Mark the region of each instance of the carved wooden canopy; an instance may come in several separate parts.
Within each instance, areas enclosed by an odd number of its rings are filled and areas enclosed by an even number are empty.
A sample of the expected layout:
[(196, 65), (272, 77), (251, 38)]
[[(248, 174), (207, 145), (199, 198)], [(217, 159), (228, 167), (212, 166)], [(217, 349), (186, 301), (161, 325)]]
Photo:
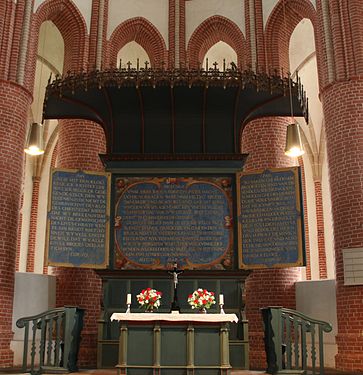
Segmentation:
[(210, 160), (227, 159), (231, 160), (242, 159), (239, 148), (241, 134), (246, 124), (253, 119), (265, 116), (291, 116), (289, 82), (291, 85), (291, 96), (294, 115), (308, 117), (307, 99), (299, 80), (295, 81), (275, 75), (258, 74), (252, 71), (240, 71), (232, 69), (224, 71), (213, 69), (206, 71), (201, 69), (195, 70), (133, 69), (111, 69), (109, 70), (74, 74), (69, 73), (63, 77), (58, 77), (47, 85), (43, 115), (43, 119), (84, 119), (91, 120), (101, 125), (105, 131), (107, 146), (105, 160), (190, 159)]

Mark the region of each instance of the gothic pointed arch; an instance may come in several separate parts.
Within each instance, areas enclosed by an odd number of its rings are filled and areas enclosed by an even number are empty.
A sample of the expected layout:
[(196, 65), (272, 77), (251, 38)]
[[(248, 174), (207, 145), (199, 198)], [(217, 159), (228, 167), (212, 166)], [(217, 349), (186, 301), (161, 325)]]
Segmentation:
[(36, 60), (40, 29), (43, 22), (48, 21), (52, 21), (58, 29), (62, 36), (64, 41), (64, 62), (63, 73), (69, 70), (74, 71), (78, 71), (83, 68), (86, 68), (87, 46), (87, 28), (85, 20), (77, 7), (71, 1), (65, 0), (48, 0), (41, 4), (34, 15), (32, 22), (29, 49), (29, 61), (32, 63), (28, 65), (27, 76), (31, 88), (33, 84), (30, 79), (35, 76)]
[(128, 43), (134, 41), (144, 48), (149, 57), (152, 66), (156, 67), (161, 66), (161, 63), (167, 61), (167, 54), (165, 42), (161, 34), (151, 22), (142, 17), (136, 17), (123, 22), (113, 31), (108, 44), (108, 64), (107, 65), (115, 67), (117, 64), (117, 57), (118, 51)]
[(300, 21), (305, 18), (310, 20), (313, 26), (314, 30), (316, 49), (318, 49), (319, 41), (317, 35), (317, 16), (315, 8), (310, 1), (304, 0), (280, 0), (271, 13), (266, 23), (265, 34), (267, 61), (267, 66), (279, 72), (283, 69), (285, 73), (289, 71), (289, 42), (293, 31)]
[(187, 59), (190, 67), (196, 67), (202, 62), (207, 51), (215, 44), (221, 41), (225, 42), (233, 48), (237, 55), (237, 65), (243, 69), (246, 68), (249, 61), (249, 53), (247, 47), (245, 38), (241, 30), (234, 22), (223, 16), (212, 16), (199, 25), (193, 33), (190, 38), (187, 49)]

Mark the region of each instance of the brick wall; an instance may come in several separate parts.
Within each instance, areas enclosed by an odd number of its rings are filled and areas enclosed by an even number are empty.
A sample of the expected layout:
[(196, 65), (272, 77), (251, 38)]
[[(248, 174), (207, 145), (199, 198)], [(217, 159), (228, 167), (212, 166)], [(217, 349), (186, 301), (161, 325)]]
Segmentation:
[(16, 6), (12, 0), (5, 0), (0, 3), (0, 17), (2, 26), (0, 29), (0, 38), (1, 42), (0, 55), (0, 78), (5, 80), (8, 78), (10, 66), (11, 50), (15, 35), (14, 28), (15, 16), (15, 12)]
[(104, 65), (114, 67), (118, 66), (117, 55), (120, 49), (129, 42), (134, 41), (141, 45), (144, 48), (148, 55), (152, 66), (156, 67), (160, 67), (162, 62), (168, 63), (168, 55), (164, 39), (158, 30), (147, 20), (141, 17), (137, 17), (123, 22), (115, 29), (110, 38), (108, 45), (108, 50), (106, 56), (107, 60)]
[(303, 160), (303, 157), (299, 157), (298, 159), (301, 170), (302, 189), (303, 195), (303, 201), (304, 223), (305, 244), (306, 262), (306, 280), (311, 280), (311, 265), (310, 244), (309, 222), (308, 219), (309, 213), (307, 207), (306, 185), (305, 172), (305, 168)]
[[(288, 268), (286, 269), (272, 269), (253, 271), (246, 281), (246, 313), (249, 324), (250, 354), (250, 368), (266, 368), (266, 362), (263, 339), (263, 326), (260, 312), (260, 308), (268, 306), (280, 306), (295, 309), (295, 282), (300, 279), (300, 268)], [(292, 159), (284, 155), (284, 151), (288, 119), (280, 117), (272, 118), (268, 117), (252, 121), (245, 127), (242, 136), (242, 153), (250, 153), (243, 171), (249, 171), (277, 167), (287, 167), (292, 165)]]
[(358, 370), (363, 371), (363, 286), (344, 286), (342, 250), (346, 248), (363, 247), (363, 232), (362, 228), (363, 218), (363, 107), (363, 76), (352, 78), (348, 81), (337, 82), (325, 89), (322, 94), (322, 99), (325, 117), (328, 161), (329, 165), (334, 231), (337, 289), (337, 303), (338, 333), (337, 337), (338, 351), (336, 358), (336, 367), (349, 371)]
[(322, 190), (321, 181), (314, 181), (316, 207), (317, 225), (318, 252), (319, 266), (319, 275), (320, 279), (327, 279), (327, 269), (326, 256), (325, 243), (324, 222), (323, 199), (322, 194), (323, 194)]
[(317, 21), (315, 9), (310, 1), (302, 0), (280, 0), (270, 15), (266, 25), (265, 33), (266, 53), (266, 59), (268, 66), (268, 71), (277, 70), (279, 73), (282, 68), (285, 73), (290, 70), (289, 63), (289, 42), (292, 32), (300, 21), (304, 18), (308, 18), (312, 23), (315, 30)]
[(30, 219), (29, 235), (28, 248), (26, 268), (26, 272), (34, 272), (35, 251), (36, 245), (36, 231), (38, 215), (39, 190), (40, 184), (40, 177), (33, 177), (32, 182), (33, 183), (32, 190), (31, 214)]
[(210, 48), (217, 42), (222, 41), (231, 46), (237, 54), (237, 65), (243, 69), (246, 69), (249, 62), (249, 49), (246, 44), (245, 37), (237, 25), (233, 22), (222, 16), (212, 16), (199, 25), (190, 38), (187, 49), (187, 60), (190, 67), (194, 68), (198, 68), (198, 63), (202, 63), (205, 55)]
[(31, 94), (18, 85), (4, 81), (0, 81), (0, 141), (1, 145), (0, 158), (0, 189), (1, 193), (0, 202), (0, 306), (1, 313), (0, 326), (0, 367), (12, 367), (13, 354), (9, 347), (13, 336), (12, 327), (12, 317), (16, 251), (19, 211), (21, 196), (21, 186), (23, 167), (27, 114), (31, 99)]
[[(255, 0), (255, 28), (257, 44), (257, 64), (259, 70), (280, 69), (288, 70), (288, 38), (300, 19), (308, 18), (314, 26), (320, 86), (325, 88), (322, 95), (327, 126), (327, 142), (333, 206), (338, 287), (339, 351), (337, 358), (338, 367), (349, 370), (362, 369), (363, 293), (361, 287), (344, 287), (342, 277), (342, 248), (362, 246), (362, 229), (359, 225), (362, 221), (362, 162), (362, 114), (363, 32), (361, 0), (329, 1), (328, 11), (330, 19), (327, 25), (333, 33), (333, 78), (342, 81), (328, 87), (327, 39), (325, 39), (321, 0), (316, 0), (316, 10), (310, 0), (284, 0), (278, 0), (264, 31), (262, 15), (262, 0)], [(0, 141), (2, 145), (1, 164), (2, 181), (6, 181), (0, 207), (3, 232), (0, 259), (1, 313), (11, 317), (16, 227), (19, 204), (26, 117), (25, 110), (29, 107), (30, 94), (13, 84), (0, 82), (0, 107), (1, 115)], [(69, 0), (53, 0), (41, 3), (32, 19), (25, 84), (30, 90), (33, 86), (38, 34), (41, 23), (49, 19), (58, 27), (65, 41), (65, 70), (93, 69), (95, 63), (98, 15), (98, 1), (92, 1), (92, 15), (89, 35), (83, 18), (78, 8)], [(298, 270), (255, 271), (247, 281), (247, 304), (251, 333), (251, 366), (265, 367), (262, 357), (262, 328), (258, 308), (265, 304), (281, 304), (294, 307), (294, 282), (299, 276)], [(201, 24), (192, 35), (186, 53), (185, 36), (185, 0), (180, 0), (180, 61), (195, 66), (214, 43), (222, 39), (237, 52), (239, 64), (244, 68), (250, 64), (249, 2), (245, 3), (246, 37), (231, 20), (219, 16), (211, 17)], [(81, 364), (90, 364), (95, 362), (95, 321), (98, 313), (99, 281), (92, 270), (58, 270), (58, 303), (81, 304), (88, 309), (81, 354)], [(62, 127), (60, 138), (59, 167), (102, 170), (97, 154), (104, 146), (102, 130), (94, 124), (83, 121), (65, 121)], [(254, 121), (247, 126), (243, 134), (243, 151), (251, 153), (246, 165), (247, 170), (287, 165), (291, 161), (282, 154), (285, 133), (286, 119), (263, 119)], [(153, 65), (171, 59), (161, 34), (148, 20), (138, 17), (124, 22), (116, 28), (109, 41), (105, 40), (106, 21), (103, 30), (103, 67), (116, 66), (117, 51), (129, 41), (135, 40), (148, 52)], [(0, 5), (0, 79), (15, 81), (25, 0), (3, 0)], [(10, 365), (11, 357), (9, 346), (12, 327), (0, 321), (0, 366)], [(320, 275), (325, 278), (322, 220), (320, 214), (321, 187), (316, 185), (319, 251)], [(169, 37), (170, 51), (174, 54), (174, 1), (170, 1)], [(28, 267), (29, 272), (33, 269), (32, 244), (30, 240)], [(105, 17), (109, 1), (105, 0)], [(29, 234), (35, 238), (35, 227)]]
[[(96, 365), (97, 351), (97, 320), (100, 314), (101, 288), (101, 280), (94, 271), (90, 269), (68, 268), (56, 267), (53, 272), (57, 277), (57, 306), (70, 305), (75, 305), (85, 309), (84, 327), (82, 333), (82, 338), (78, 362), (80, 366), (92, 367)], [(95, 171), (103, 171), (103, 166), (97, 154), (105, 152), (105, 139), (102, 127), (89, 121), (73, 120), (61, 120), (59, 126), (58, 153), (58, 168), (62, 168), (77, 169)]]
[(88, 38), (86, 25), (84, 20), (78, 9), (73, 3), (66, 0), (56, 0), (45, 2), (40, 5), (32, 20), (29, 46), (28, 53), (28, 62), (26, 66), (26, 87), (33, 91), (36, 65), (36, 59), (38, 48), (39, 31), (43, 22), (48, 20), (53, 22), (60, 32), (64, 41), (64, 73), (69, 70), (73, 71), (87, 68), (88, 46)]

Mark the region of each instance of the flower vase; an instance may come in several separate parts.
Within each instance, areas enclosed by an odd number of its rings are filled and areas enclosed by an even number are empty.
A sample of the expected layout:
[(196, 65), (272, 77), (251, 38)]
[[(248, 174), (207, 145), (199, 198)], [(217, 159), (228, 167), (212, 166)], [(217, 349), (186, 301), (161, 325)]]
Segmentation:
[(148, 313), (153, 313), (154, 311), (154, 306), (148, 306), (145, 308), (145, 312)]
[(199, 309), (199, 313), (206, 314), (207, 313), (207, 309), (204, 307), (203, 307)]

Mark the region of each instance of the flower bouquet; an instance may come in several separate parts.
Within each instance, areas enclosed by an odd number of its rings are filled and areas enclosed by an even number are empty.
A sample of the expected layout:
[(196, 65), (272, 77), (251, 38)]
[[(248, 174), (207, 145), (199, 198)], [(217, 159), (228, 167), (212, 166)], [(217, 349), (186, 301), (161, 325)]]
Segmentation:
[(160, 302), (162, 294), (162, 293), (154, 289), (148, 288), (141, 290), (141, 293), (136, 296), (140, 308), (144, 308), (146, 312), (153, 312), (153, 310), (158, 308), (160, 306)]
[(207, 291), (206, 289), (198, 288), (198, 289), (188, 296), (188, 302), (192, 309), (199, 309), (200, 311), (205, 313), (207, 308), (208, 310), (212, 305), (216, 303), (214, 295), (214, 293), (212, 292)]

